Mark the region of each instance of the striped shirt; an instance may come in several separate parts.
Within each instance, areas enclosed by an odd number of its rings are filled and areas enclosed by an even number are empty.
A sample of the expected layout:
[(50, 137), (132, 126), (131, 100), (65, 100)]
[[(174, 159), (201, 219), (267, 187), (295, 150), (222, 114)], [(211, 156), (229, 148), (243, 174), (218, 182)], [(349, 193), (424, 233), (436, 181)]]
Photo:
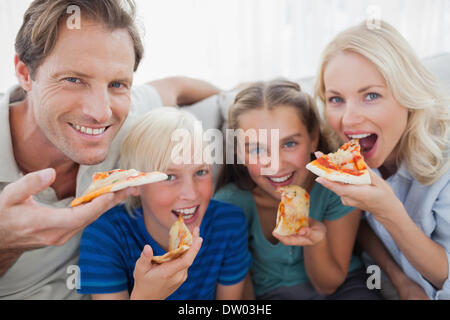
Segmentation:
[[(84, 230), (81, 241), (79, 265), (81, 271), (79, 292), (93, 294), (119, 292), (125, 290), (131, 293), (134, 283), (133, 273), (136, 262), (140, 256), (144, 246), (148, 244), (152, 247), (154, 255), (162, 255), (166, 253), (152, 238), (145, 226), (141, 207), (135, 211), (136, 218), (131, 217), (126, 211), (124, 205), (119, 205), (105, 213), (96, 221)], [(217, 284), (230, 285), (238, 283), (244, 279), (250, 268), (251, 258), (248, 248), (246, 219), (241, 209), (235, 206), (214, 200), (211, 200), (200, 226), (200, 235), (203, 239), (203, 244), (188, 272), (187, 280), (171, 295), (167, 299), (179, 300), (184, 299), (214, 299)]]

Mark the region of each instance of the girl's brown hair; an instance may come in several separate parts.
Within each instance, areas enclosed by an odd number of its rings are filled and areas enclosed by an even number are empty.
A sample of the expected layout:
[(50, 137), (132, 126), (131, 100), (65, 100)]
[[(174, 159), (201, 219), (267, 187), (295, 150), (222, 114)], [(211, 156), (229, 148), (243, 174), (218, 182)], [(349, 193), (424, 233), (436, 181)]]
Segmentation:
[[(282, 79), (278, 79), (267, 82), (256, 82), (239, 92), (229, 110), (228, 119), (228, 128), (235, 130), (239, 129), (239, 117), (246, 112), (253, 110), (270, 110), (282, 106), (291, 106), (296, 110), (299, 118), (306, 128), (311, 137), (319, 134), (318, 150), (327, 153), (331, 151), (331, 148), (335, 147), (322, 131), (322, 122), (316, 105), (313, 99), (306, 93), (302, 92), (299, 84)], [(252, 190), (256, 185), (251, 178), (245, 165), (238, 163), (235, 151), (233, 164), (224, 164), (219, 175), (215, 190), (217, 190), (229, 183), (235, 183), (240, 189), (247, 190)]]

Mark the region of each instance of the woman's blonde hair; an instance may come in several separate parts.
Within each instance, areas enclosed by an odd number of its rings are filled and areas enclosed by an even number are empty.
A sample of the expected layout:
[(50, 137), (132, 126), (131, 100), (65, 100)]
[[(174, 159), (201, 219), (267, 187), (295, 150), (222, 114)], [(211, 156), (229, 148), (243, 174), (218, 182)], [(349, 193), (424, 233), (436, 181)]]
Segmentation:
[(384, 78), (394, 97), (401, 105), (410, 110), (406, 129), (399, 142), (397, 156), (397, 165), (404, 161), (414, 178), (426, 185), (432, 184), (450, 168), (449, 155), (449, 143), (450, 117), (448, 105), (449, 99), (443, 93), (437, 80), (423, 65), (415, 54), (413, 50), (399, 32), (386, 22), (381, 21), (380, 27), (368, 28), (365, 22), (341, 32), (324, 50), (316, 80), (314, 97), (320, 100), (326, 108), (324, 72), (329, 61), (340, 52), (348, 51), (360, 54), (373, 63)]
[[(165, 172), (173, 162), (173, 151), (176, 146), (180, 146), (179, 135), (174, 135), (174, 133), (183, 131), (190, 135), (191, 140), (185, 139), (181, 143), (190, 142), (182, 147), (191, 148), (192, 138), (199, 134), (203, 135), (200, 122), (194, 115), (186, 111), (179, 110), (177, 107), (159, 107), (147, 113), (134, 125), (125, 138), (122, 144), (121, 151), (120, 168), (125, 169), (135, 169), (139, 171), (146, 172), (156, 171)], [(132, 215), (134, 210), (142, 205), (139, 197), (129, 197), (125, 203), (128, 212)]]

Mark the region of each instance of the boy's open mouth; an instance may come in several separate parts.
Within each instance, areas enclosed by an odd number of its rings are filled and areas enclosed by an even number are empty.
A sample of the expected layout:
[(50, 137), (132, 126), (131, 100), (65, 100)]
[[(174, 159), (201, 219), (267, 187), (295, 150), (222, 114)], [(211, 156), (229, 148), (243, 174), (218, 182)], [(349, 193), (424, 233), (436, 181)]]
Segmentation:
[(189, 208), (176, 209), (170, 211), (178, 217), (181, 215), (186, 222), (187, 219), (187, 221), (193, 218), (196, 214), (197, 213), (200, 206), (201, 205), (196, 205), (198, 206), (188, 207)]

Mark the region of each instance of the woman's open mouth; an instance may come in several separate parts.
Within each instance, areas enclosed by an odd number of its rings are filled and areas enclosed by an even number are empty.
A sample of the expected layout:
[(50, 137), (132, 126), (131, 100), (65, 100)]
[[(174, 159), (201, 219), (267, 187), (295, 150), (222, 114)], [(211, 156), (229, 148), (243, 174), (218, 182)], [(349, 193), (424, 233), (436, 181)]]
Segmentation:
[(378, 137), (378, 135), (374, 133), (366, 133), (362, 134), (347, 134), (346, 136), (350, 139), (359, 139), (359, 143), (361, 147), (361, 152), (364, 158), (367, 159), (371, 157), (375, 153), (377, 145)]

